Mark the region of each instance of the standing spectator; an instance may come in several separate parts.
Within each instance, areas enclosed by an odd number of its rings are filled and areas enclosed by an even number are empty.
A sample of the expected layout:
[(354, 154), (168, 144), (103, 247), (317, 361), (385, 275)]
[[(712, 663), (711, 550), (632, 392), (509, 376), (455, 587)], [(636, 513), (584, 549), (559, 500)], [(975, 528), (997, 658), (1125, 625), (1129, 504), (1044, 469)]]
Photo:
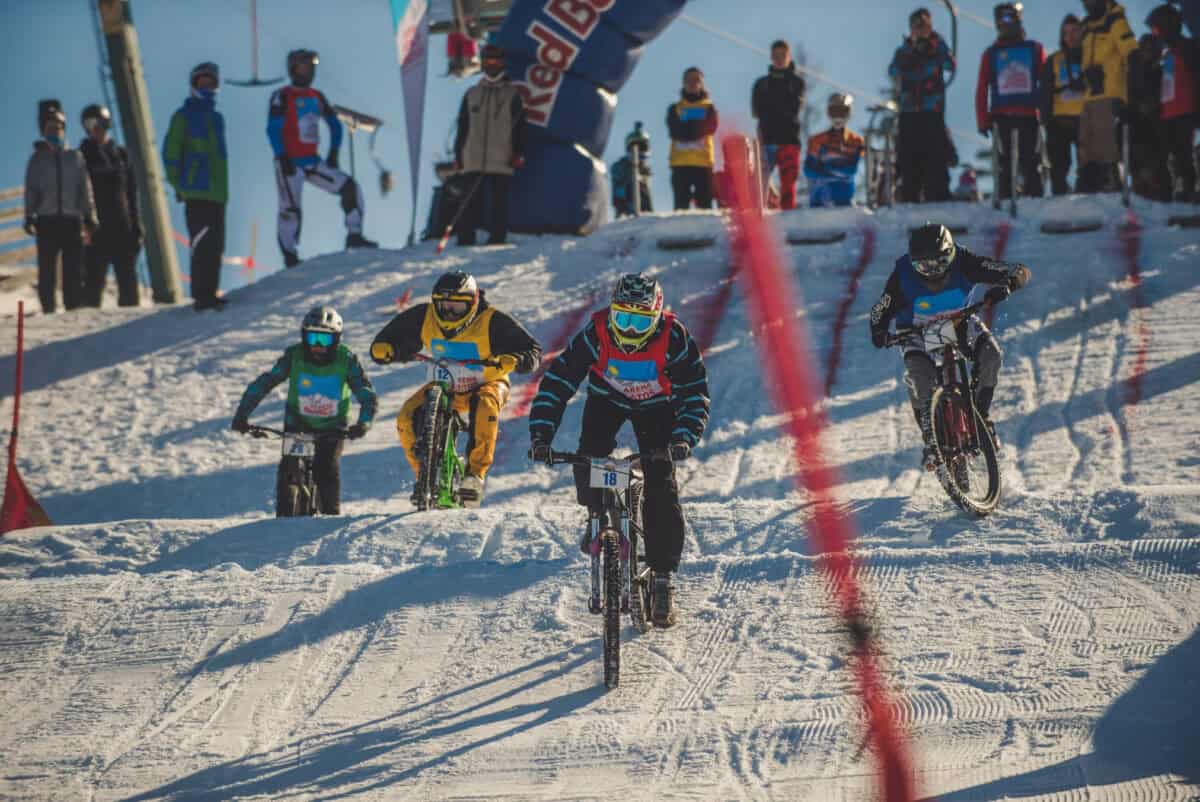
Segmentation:
[(477, 228), (484, 228), (489, 232), (488, 245), (504, 244), (507, 238), (509, 221), (509, 188), (514, 171), (525, 166), (525, 106), (521, 95), (506, 73), (505, 53), (498, 45), (488, 44), (482, 49), (482, 79), (464, 94), (458, 114), (455, 147), (456, 166), (463, 173), (459, 179), (465, 187), (464, 202), (468, 205), (460, 215), (456, 233), (459, 246), (475, 245)]
[(83, 154), (68, 147), (65, 137), (66, 119), (58, 100), (40, 102), (38, 120), (42, 138), (33, 144), (34, 151), (27, 165), (24, 194), (25, 213), (24, 230), (31, 236), (35, 236), (38, 260), (38, 293), (43, 312), (49, 314), (56, 310), (56, 267), (60, 253), (62, 258), (62, 292), (64, 309), (73, 310), (83, 302), (82, 271), (83, 247), (97, 227), (92, 191)]
[(803, 171), (810, 182), (810, 207), (851, 206), (855, 189), (855, 179), (859, 163), (865, 149), (864, 138), (847, 128), (853, 100), (851, 95), (840, 93), (830, 94), (827, 106), (827, 112), (832, 124), (829, 129), (810, 138)]
[(1113, 0), (1083, 0), (1086, 15), (1083, 25), (1083, 48), (1082, 71), (1086, 88), (1084, 104), (1080, 114), (1079, 169), (1077, 188), (1079, 192), (1096, 192), (1117, 189), (1119, 184), (1116, 166), (1120, 159), (1120, 146), (1118, 136), (1118, 119), (1126, 117), (1127, 87), (1127, 65), (1130, 54), (1137, 48), (1137, 42), (1131, 30), (1122, 7)]
[(93, 104), (84, 108), (80, 118), (87, 134), (80, 145), (90, 175), (99, 222), (99, 228), (85, 252), (85, 303), (99, 308), (106, 282), (109, 264), (113, 267), (118, 287), (118, 302), (120, 306), (138, 306), (139, 300), (135, 263), (144, 235), (139, 213), (136, 182), (128, 152), (110, 138), (111, 114), (106, 106)]
[(994, 17), (998, 35), (996, 41), (986, 49), (982, 57), (977, 83), (975, 101), (978, 131), (985, 136), (990, 136), (994, 125), (1000, 140), (995, 144), (999, 153), (998, 191), (1001, 197), (1011, 197), (1015, 190), (1016, 177), (1012, 175), (1012, 155), (1010, 151), (1014, 130), (1017, 136), (1017, 156), (1023, 180), (1023, 195), (1039, 197), (1044, 193), (1039, 169), (1038, 82), (1046, 61), (1042, 44), (1026, 38), (1019, 4), (1001, 3), (994, 8)]
[(226, 301), (218, 296), (221, 262), (225, 246), (225, 220), (228, 197), (228, 168), (224, 118), (214, 107), (220, 82), (219, 67), (211, 61), (196, 65), (190, 75), (190, 94), (171, 119), (163, 147), (163, 157), (168, 181), (174, 189), (177, 200), (183, 202), (191, 252), (190, 279), (193, 308), (197, 311), (222, 308)]
[(756, 80), (752, 92), (752, 114), (758, 121), (758, 137), (762, 147), (762, 178), (764, 185), (769, 181), (772, 170), (778, 166), (780, 181), (780, 209), (793, 209), (796, 204), (796, 188), (800, 167), (800, 115), (805, 103), (806, 81), (796, 71), (789, 46), (784, 40), (776, 40), (771, 47), (771, 61), (767, 75)]
[(1173, 200), (1188, 202), (1200, 202), (1196, 187), (1196, 174), (1193, 159), (1193, 144), (1197, 127), (1200, 122), (1200, 50), (1195, 39), (1184, 37), (1182, 31), (1183, 18), (1179, 11), (1170, 5), (1159, 5), (1149, 16), (1146, 21), (1161, 44), (1161, 70), (1160, 115), (1163, 122), (1167, 148), (1172, 164)]
[(910, 33), (896, 51), (889, 67), (889, 76), (897, 83), (900, 103), (899, 127), (897, 148), (902, 200), (908, 202), (928, 202), (943, 201), (949, 199), (949, 176), (944, 119), (946, 77), (955, 70), (955, 61), (948, 45), (933, 29), (931, 14), (927, 8), (918, 8), (909, 17)]
[(1071, 146), (1079, 144), (1079, 117), (1083, 106), (1082, 49), (1082, 27), (1078, 18), (1073, 14), (1067, 14), (1060, 26), (1060, 49), (1051, 55), (1044, 65), (1039, 83), (1041, 117), (1046, 130), (1047, 154), (1050, 162), (1051, 186), (1054, 195), (1063, 195), (1070, 191), (1067, 178), (1071, 165)]
[[(300, 263), (297, 249), (301, 231), (302, 213), (301, 207), (303, 186), (306, 181), (323, 190), (340, 197), (347, 232), (345, 248), (375, 248), (378, 244), (362, 236), (364, 205), (362, 190), (356, 181), (338, 168), (343, 129), (334, 108), (322, 93), (311, 86), (319, 60), (316, 51), (297, 49), (287, 55), (287, 67), (291, 85), (275, 91), (271, 96), (266, 131), (275, 156), (278, 202), (277, 239), (287, 268)], [(320, 143), (319, 123), (323, 118), (330, 129), (330, 147), (324, 162), (318, 154)]]
[(1181, 14), (1193, 38), (1200, 38), (1200, 0), (1170, 0), (1181, 7)]
[(1129, 55), (1127, 73), (1129, 102), (1125, 110), (1124, 119), (1129, 135), (1130, 176), (1133, 192), (1148, 199), (1166, 202), (1172, 200), (1171, 177), (1168, 162), (1168, 148), (1164, 122), (1161, 118), (1162, 69), (1160, 62), (1162, 43), (1154, 34), (1146, 33), (1139, 39), (1138, 47)]
[(713, 173), (715, 162), (714, 135), (718, 126), (718, 114), (704, 86), (704, 75), (698, 67), (690, 67), (684, 73), (680, 100), (668, 107), (667, 124), (672, 141), (670, 159), (675, 210), (689, 209), (693, 201), (699, 209), (711, 209), (713, 198)]
[[(650, 191), (649, 179), (651, 175), (649, 137), (643, 129), (643, 122), (635, 122), (635, 129), (628, 134), (625, 141), (626, 153), (623, 157), (613, 164), (611, 169), (612, 197), (616, 218), (635, 215), (634, 192), (638, 194), (637, 212), (653, 212), (653, 207)], [(632, 155), (637, 154), (636, 177)]]

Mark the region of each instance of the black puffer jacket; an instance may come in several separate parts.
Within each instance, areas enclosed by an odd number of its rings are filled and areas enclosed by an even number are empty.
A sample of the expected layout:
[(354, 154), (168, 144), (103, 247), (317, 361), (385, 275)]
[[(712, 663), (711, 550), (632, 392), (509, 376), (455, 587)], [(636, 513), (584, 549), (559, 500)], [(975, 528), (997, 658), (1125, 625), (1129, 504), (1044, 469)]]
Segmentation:
[(91, 181), (101, 235), (141, 237), (137, 190), (133, 169), (127, 150), (111, 140), (100, 145), (89, 137), (83, 140), (79, 148), (84, 156)]
[(806, 91), (806, 81), (795, 71), (794, 64), (790, 64), (784, 69), (770, 67), (767, 75), (760, 78), (755, 82), (752, 92), (752, 113), (758, 121), (760, 134), (764, 145), (798, 145), (800, 141), (800, 115), (804, 106)]

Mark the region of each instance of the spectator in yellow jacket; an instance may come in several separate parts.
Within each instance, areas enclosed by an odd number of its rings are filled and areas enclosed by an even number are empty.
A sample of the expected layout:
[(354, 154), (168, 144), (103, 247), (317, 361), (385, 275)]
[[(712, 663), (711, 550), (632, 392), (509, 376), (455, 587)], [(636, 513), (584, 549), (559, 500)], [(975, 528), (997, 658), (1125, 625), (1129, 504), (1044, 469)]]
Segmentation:
[(684, 74), (680, 100), (669, 106), (667, 114), (667, 123), (672, 142), (670, 156), (675, 210), (689, 209), (693, 200), (698, 208), (711, 209), (713, 197), (713, 170), (715, 163), (714, 135), (718, 126), (717, 110), (710, 99), (704, 84), (704, 75), (698, 67), (690, 67)]
[(1077, 188), (1081, 193), (1116, 189), (1116, 165), (1120, 158), (1118, 134), (1118, 118), (1124, 118), (1127, 99), (1127, 61), (1137, 46), (1137, 41), (1127, 21), (1123, 7), (1113, 0), (1082, 0), (1087, 14), (1083, 22), (1083, 52), (1081, 68), (1086, 88), (1083, 108), (1081, 112), (1079, 152), (1080, 172)]

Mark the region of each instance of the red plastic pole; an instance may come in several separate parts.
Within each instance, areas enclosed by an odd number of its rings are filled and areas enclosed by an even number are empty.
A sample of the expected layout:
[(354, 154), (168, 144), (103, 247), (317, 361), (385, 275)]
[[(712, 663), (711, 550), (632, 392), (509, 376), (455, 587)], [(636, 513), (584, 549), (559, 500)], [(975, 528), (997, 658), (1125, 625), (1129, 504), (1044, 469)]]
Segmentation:
[(911, 761), (891, 711), (877, 659), (877, 644), (866, 616), (851, 550), (856, 528), (832, 492), (838, 481), (836, 470), (828, 464), (820, 442), (825, 419), (818, 406), (821, 384), (808, 358), (807, 333), (795, 323), (795, 309), (790, 279), (769, 225), (754, 201), (757, 191), (744, 147), (737, 147), (738, 137), (726, 137), (723, 143), (726, 169), (731, 174), (733, 201), (731, 238), (741, 266), (757, 334), (777, 409), (786, 413), (786, 427), (794, 442), (799, 468), (797, 479), (813, 500), (810, 530), (820, 556), (818, 566), (828, 573), (840, 614), (852, 640), (855, 672), (866, 713), (869, 741), (879, 758), (879, 779), (885, 802), (912, 802), (914, 795)]

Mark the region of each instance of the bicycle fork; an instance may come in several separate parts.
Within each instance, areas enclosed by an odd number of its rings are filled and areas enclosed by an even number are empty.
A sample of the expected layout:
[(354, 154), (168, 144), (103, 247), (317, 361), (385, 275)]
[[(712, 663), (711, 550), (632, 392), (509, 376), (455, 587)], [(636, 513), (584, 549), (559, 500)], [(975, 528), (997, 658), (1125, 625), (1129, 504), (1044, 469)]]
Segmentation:
[(619, 569), (621, 580), (621, 612), (628, 613), (631, 608), (631, 590), (629, 564), (632, 550), (629, 534), (629, 518), (626, 512), (622, 512), (618, 529), (602, 525), (601, 517), (590, 517), (591, 538), (589, 549), (591, 561), (591, 591), (589, 601), (589, 611), (594, 614), (600, 614), (604, 608), (602, 593), (603, 582), (602, 563), (602, 548), (605, 538), (618, 537)]

